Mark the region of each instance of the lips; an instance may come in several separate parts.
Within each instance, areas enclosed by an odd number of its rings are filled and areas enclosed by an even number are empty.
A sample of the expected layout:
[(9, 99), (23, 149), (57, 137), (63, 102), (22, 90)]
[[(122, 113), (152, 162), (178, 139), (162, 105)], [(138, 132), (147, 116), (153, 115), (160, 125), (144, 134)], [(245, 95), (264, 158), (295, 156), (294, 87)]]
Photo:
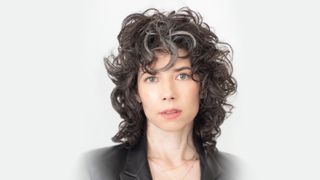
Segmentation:
[(177, 109), (167, 109), (159, 113), (160, 115), (166, 119), (174, 119), (178, 117), (181, 113), (181, 110)]

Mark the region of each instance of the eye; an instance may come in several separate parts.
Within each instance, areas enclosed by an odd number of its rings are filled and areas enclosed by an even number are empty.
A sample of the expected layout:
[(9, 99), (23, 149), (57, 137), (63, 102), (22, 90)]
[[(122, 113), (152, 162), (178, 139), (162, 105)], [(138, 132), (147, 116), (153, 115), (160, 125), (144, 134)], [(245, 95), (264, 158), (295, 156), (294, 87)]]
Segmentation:
[(157, 77), (155, 76), (148, 76), (150, 77), (146, 77), (144, 80), (144, 81), (149, 83), (153, 83), (157, 82)]
[(186, 80), (190, 78), (191, 76), (190, 75), (185, 73), (182, 73), (178, 75), (177, 78), (179, 80)]

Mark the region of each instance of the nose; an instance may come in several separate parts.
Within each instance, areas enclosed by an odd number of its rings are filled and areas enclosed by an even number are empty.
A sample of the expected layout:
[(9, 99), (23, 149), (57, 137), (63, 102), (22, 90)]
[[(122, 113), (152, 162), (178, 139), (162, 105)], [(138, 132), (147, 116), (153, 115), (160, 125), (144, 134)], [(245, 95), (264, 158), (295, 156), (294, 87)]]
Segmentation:
[(176, 99), (175, 88), (175, 86), (173, 82), (167, 81), (165, 82), (163, 82), (162, 85), (162, 100), (165, 101), (171, 101), (175, 99)]

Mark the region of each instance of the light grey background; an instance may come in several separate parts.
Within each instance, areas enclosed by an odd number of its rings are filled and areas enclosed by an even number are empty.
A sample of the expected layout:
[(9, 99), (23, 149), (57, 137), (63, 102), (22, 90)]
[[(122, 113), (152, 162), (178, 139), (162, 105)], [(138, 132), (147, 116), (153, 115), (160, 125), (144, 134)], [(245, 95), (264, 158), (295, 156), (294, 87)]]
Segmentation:
[(242, 159), (248, 170), (248, 179), (260, 180), (275, 179), (319, 179), (318, 166), (319, 160), (319, 115), (318, 111), (319, 95), (319, 44), (320, 36), (318, 4), (314, 1), (271, 0), (267, 1), (232, 0), (164, 1), (117, 1), (89, 0), (42, 1), (38, 0), (24, 1), (0, 1), (0, 8), (0, 127), (0, 179), (71, 179), (80, 154), (90, 149), (112, 145), (110, 138), (115, 134), (119, 121), (118, 115), (113, 111), (109, 98), (113, 85), (107, 76), (102, 59), (117, 47), (116, 36), (120, 29), (121, 22), (128, 13), (138, 12), (150, 7), (155, 7), (165, 10), (173, 10), (186, 5), (199, 12), (204, 16), (204, 20), (210, 25), (222, 40), (230, 43), (235, 50), (234, 61), (235, 75), (239, 84), (238, 94), (232, 99), (235, 106), (234, 112), (222, 127), (222, 134), (218, 141), (219, 149), (233, 154)]

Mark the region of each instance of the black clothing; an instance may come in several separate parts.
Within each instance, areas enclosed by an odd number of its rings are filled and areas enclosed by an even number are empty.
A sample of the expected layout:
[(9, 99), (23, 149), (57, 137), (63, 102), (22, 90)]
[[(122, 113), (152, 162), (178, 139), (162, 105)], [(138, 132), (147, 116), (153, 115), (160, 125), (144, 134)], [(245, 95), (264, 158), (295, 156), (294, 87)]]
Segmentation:
[[(147, 158), (147, 141), (144, 135), (142, 139), (133, 149), (128, 149), (124, 148), (124, 145), (118, 145), (99, 149), (89, 152), (86, 156), (85, 164), (87, 173), (87, 178), (90, 180), (152, 180), (151, 174)], [(226, 153), (219, 152), (218, 150), (211, 152), (205, 151), (200, 140), (196, 140), (195, 144), (200, 160), (201, 180), (235, 180), (235, 169), (233, 157)]]

